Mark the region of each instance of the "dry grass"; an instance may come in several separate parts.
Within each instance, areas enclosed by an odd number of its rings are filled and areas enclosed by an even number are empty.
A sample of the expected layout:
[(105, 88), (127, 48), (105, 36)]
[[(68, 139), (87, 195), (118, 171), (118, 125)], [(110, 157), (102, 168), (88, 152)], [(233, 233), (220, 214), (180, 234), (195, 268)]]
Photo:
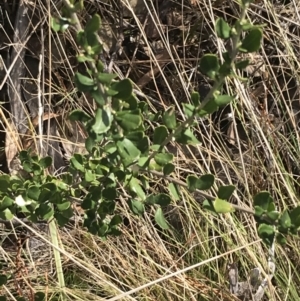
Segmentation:
[[(79, 228), (61, 230), (59, 235), (65, 286), (65, 300), (235, 300), (228, 293), (226, 270), (227, 263), (233, 261), (239, 262), (241, 277), (245, 276), (249, 269), (259, 266), (266, 267), (267, 252), (258, 239), (254, 218), (244, 213), (216, 216), (204, 211), (201, 205), (203, 198), (182, 188), (180, 200), (175, 200), (166, 215), (174, 229), (162, 233), (152, 222), (154, 213), (149, 211), (143, 220), (130, 215), (125, 203), (119, 209), (129, 222), (122, 227), (123, 236), (102, 241)], [(189, 148), (173, 145), (172, 149), (177, 167), (174, 177), (184, 180), (184, 176), (189, 173), (200, 175), (211, 172), (216, 175), (217, 184), (233, 184), (239, 187), (232, 200), (235, 204), (252, 208), (252, 195), (261, 190), (269, 190), (274, 197), (279, 210), (297, 205), (299, 196), (299, 133), (298, 128), (299, 94), (297, 90), (299, 63), (299, 4), (294, 0), (288, 5), (272, 4), (266, 1), (255, 1), (248, 13), (249, 18), (258, 24), (265, 23), (264, 44), (260, 52), (251, 56), (253, 67), (248, 69), (248, 82), (243, 84), (237, 80), (227, 80), (225, 89), (236, 96), (236, 101), (216, 114), (198, 122), (194, 129), (201, 143), (198, 147)], [(238, 13), (238, 5), (233, 1), (166, 1), (159, 16), (155, 8), (157, 3), (138, 1), (137, 8), (131, 8), (132, 1), (122, 0), (123, 5), (129, 9), (123, 15), (125, 25), (131, 23), (125, 34), (123, 55), (115, 61), (114, 70), (121, 78), (129, 76), (154, 112), (173, 104), (183, 120), (181, 102), (189, 102), (189, 92), (194, 89), (205, 95), (209, 84), (196, 68), (201, 55), (209, 51), (220, 55), (226, 46), (213, 34), (213, 23), (219, 15), (233, 23)], [(45, 51), (45, 85), (43, 93), (53, 112), (64, 116), (58, 121), (61, 126), (60, 137), (54, 137), (63, 144), (68, 138), (65, 134), (65, 117), (71, 110), (83, 107), (92, 113), (94, 105), (90, 99), (76, 93), (72, 81), (73, 72), (79, 68), (73, 61), (77, 48), (72, 31), (63, 36), (52, 33), (49, 28), (50, 10), (45, 1), (37, 1), (36, 6), (43, 18), (46, 38), (42, 41)], [(276, 281), (268, 290), (266, 300), (299, 300), (300, 276), (298, 272), (300, 259), (298, 237), (290, 237), (285, 248), (276, 247)], [(36, 273), (31, 274), (24, 267), (28, 262), (21, 263), (19, 273), (15, 272), (18, 267), (17, 262), (21, 257), (2, 247), (1, 251), (10, 271), (17, 277), (1, 290), (8, 296), (21, 284), (24, 295), (30, 297), (31, 291), (45, 291), (49, 300), (58, 300), (56, 272), (51, 270), (51, 257), (42, 260), (43, 264)], [(111, 47), (111, 37), (117, 34), (112, 20), (118, 20), (119, 11), (112, 1), (86, 1), (86, 11), (79, 16), (83, 23), (89, 13), (101, 13), (106, 35), (100, 35), (107, 47)], [(163, 178), (154, 185), (157, 190), (165, 189), (167, 182)], [(59, 1), (51, 1), (52, 14), (59, 13)], [(53, 57), (48, 55), (54, 51), (58, 57), (59, 64), (53, 64)], [(5, 131), (10, 121), (1, 118)], [(133, 293), (125, 297), (123, 293), (129, 291)], [(147, 16), (145, 21), (140, 16)]]

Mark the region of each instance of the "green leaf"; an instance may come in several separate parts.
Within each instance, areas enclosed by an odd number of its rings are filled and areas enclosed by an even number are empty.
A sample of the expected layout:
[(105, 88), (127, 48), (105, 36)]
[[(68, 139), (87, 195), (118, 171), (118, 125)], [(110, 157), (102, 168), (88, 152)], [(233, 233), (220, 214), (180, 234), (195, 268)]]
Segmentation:
[(4, 197), (0, 203), (0, 211), (2, 211), (6, 209), (11, 207), (14, 203), (14, 200), (11, 198), (7, 196), (4, 196)]
[(52, 164), (52, 158), (48, 156), (43, 158), (39, 161), (39, 165), (43, 168), (45, 169), (51, 166)]
[(170, 175), (175, 169), (175, 168), (174, 164), (168, 163), (163, 167), (163, 172), (165, 176)]
[(54, 211), (51, 204), (46, 203), (42, 203), (36, 210), (36, 213), (44, 220), (48, 220), (53, 217), (54, 213)]
[(92, 32), (88, 33), (86, 33), (86, 40), (87, 46), (84, 47), (86, 53), (91, 56), (93, 57), (96, 55), (100, 54), (103, 50), (102, 44), (100, 42), (97, 34)]
[(90, 120), (91, 118), (88, 114), (81, 110), (77, 109), (75, 110), (73, 110), (69, 115), (69, 120), (73, 121), (77, 121), (86, 122)]
[(233, 206), (228, 202), (224, 200), (217, 198), (216, 199), (213, 203), (214, 208), (216, 213), (227, 213), (234, 212), (235, 210)]
[(94, 140), (95, 139), (93, 139), (90, 137), (88, 137), (85, 141), (85, 146), (87, 150), (87, 151), (91, 153), (96, 144)]
[(239, 22), (239, 27), (240, 25), (243, 31), (247, 31), (251, 29), (258, 28), (260, 28), (261, 25), (254, 25), (249, 21), (244, 19), (244, 20)]
[(141, 125), (142, 121), (140, 110), (135, 110), (133, 111), (125, 111), (117, 112), (116, 117), (116, 119), (118, 123), (123, 129), (127, 131), (131, 131), (137, 129)]
[(40, 193), (38, 198), (38, 202), (41, 203), (43, 203), (49, 200), (53, 194), (54, 193), (50, 190), (46, 188), (43, 188)]
[(262, 224), (259, 225), (258, 230), (258, 236), (262, 238), (263, 242), (267, 244), (267, 246), (271, 246), (274, 240), (275, 235), (275, 231), (273, 226), (262, 223)]
[(132, 84), (130, 80), (126, 78), (127, 79), (124, 79), (115, 83), (112, 83), (111, 88), (119, 93), (115, 96), (118, 97), (120, 99), (125, 100), (129, 98), (132, 94), (133, 89), (132, 88)]
[(103, 188), (102, 195), (102, 196), (104, 199), (114, 201), (117, 197), (117, 191), (115, 187), (108, 187), (104, 189)]
[(292, 225), (291, 219), (289, 214), (287, 210), (285, 210), (280, 217), (279, 221), (279, 225), (284, 229), (289, 229)]
[(109, 226), (107, 224), (103, 223), (102, 224), (98, 229), (98, 233), (97, 231), (98, 236), (102, 237), (106, 237), (107, 233), (109, 229)]
[(44, 301), (45, 299), (45, 293), (41, 292), (36, 292), (34, 295), (34, 301)]
[(138, 196), (140, 200), (144, 201), (146, 198), (145, 192), (144, 191), (140, 184), (140, 182), (137, 178), (133, 177), (132, 177), (129, 182), (129, 187), (132, 192)]
[(7, 301), (7, 300), (6, 296), (3, 295), (2, 297), (0, 294), (0, 301)]
[(208, 75), (211, 79), (215, 79), (220, 67), (219, 61), (217, 56), (213, 54), (206, 54), (201, 58), (200, 63), (200, 69), (204, 74)]
[(59, 19), (51, 17), (51, 27), (55, 32), (59, 32), (61, 29), (61, 25), (59, 21)]
[(122, 217), (119, 215), (114, 215), (110, 222), (110, 226), (116, 226), (122, 223)]
[(7, 276), (3, 274), (0, 274), (0, 286), (5, 285), (7, 282)]
[(157, 153), (154, 157), (156, 163), (162, 166), (164, 166), (173, 160), (173, 154), (169, 153)]
[(24, 150), (20, 152), (19, 157), (21, 161), (21, 162), (26, 161), (31, 161), (31, 157), (30, 156), (29, 151), (26, 151)]
[(156, 204), (162, 206), (166, 206), (170, 204), (171, 203), (171, 199), (169, 195), (162, 193), (158, 194), (151, 194), (146, 198), (145, 203), (151, 205), (152, 205)]
[(177, 185), (173, 183), (169, 183), (168, 188), (170, 192), (171, 195), (175, 201), (179, 200), (180, 198), (180, 193), (179, 189)]
[(60, 227), (64, 227), (69, 221), (69, 218), (65, 217), (62, 212), (56, 212), (54, 216), (55, 218), (55, 219)]
[(186, 179), (187, 185), (190, 192), (194, 192), (197, 188), (198, 177), (197, 179), (197, 177), (192, 175), (188, 175)]
[(178, 143), (185, 144), (185, 145), (187, 144), (196, 145), (200, 143), (196, 137), (194, 135), (190, 129), (189, 128), (182, 131), (178, 134), (176, 134), (175, 139)]
[(83, 164), (84, 164), (83, 161), (83, 156), (80, 154), (74, 154), (72, 158), (70, 160), (71, 163), (74, 168), (79, 171), (84, 172), (85, 170)]
[(129, 161), (128, 164), (132, 163), (137, 160), (138, 160), (141, 153), (140, 152), (136, 147), (129, 139), (125, 138), (122, 140), (117, 142), (116, 144), (118, 152), (123, 159)]
[(60, 211), (64, 211), (70, 208), (71, 204), (69, 201), (67, 201), (60, 204), (57, 204), (57, 209)]
[(300, 226), (300, 206), (296, 206), (298, 207), (293, 208), (290, 213), (290, 216), (292, 224), (297, 228), (299, 228)]
[(8, 221), (12, 220), (14, 216), (10, 210), (11, 209), (6, 208), (6, 209), (0, 212), (0, 218), (5, 220)]
[(42, 188), (46, 188), (49, 189), (53, 194), (56, 190), (57, 192), (57, 185), (53, 182), (47, 182), (43, 184), (42, 187)]
[(55, 32), (59, 32), (59, 31), (63, 32), (67, 30), (70, 24), (70, 21), (66, 18), (52, 18), (51, 16), (51, 27)]
[(223, 76), (224, 77), (226, 77), (232, 75), (232, 68), (231, 63), (227, 63), (226, 61), (220, 66), (219, 73), (219, 74)]
[(168, 131), (166, 127), (164, 126), (159, 126), (155, 128), (154, 133), (153, 140), (153, 144), (161, 145), (165, 140), (168, 136)]
[(216, 215), (216, 212), (214, 207), (214, 203), (210, 200), (204, 200), (203, 204), (203, 208), (206, 210), (210, 211), (212, 214)]
[(95, 85), (95, 84), (94, 80), (86, 76), (81, 74), (82, 73), (77, 72), (76, 74), (75, 72), (75, 78), (74, 80), (75, 84), (79, 91), (84, 92), (88, 92), (92, 91)]
[(163, 117), (162, 117), (164, 125), (169, 129), (175, 129), (176, 127), (176, 120), (175, 111), (174, 107), (170, 107), (163, 113)]
[(35, 201), (38, 201), (39, 200), (40, 190), (41, 190), (40, 187), (36, 186), (30, 186), (27, 190), (27, 196), (31, 199)]
[(247, 60), (243, 60), (235, 63), (236, 70), (237, 69), (242, 70), (244, 69), (249, 65), (250, 61), (249, 59), (245, 59)]
[(269, 204), (273, 202), (273, 198), (271, 197), (270, 193), (266, 191), (262, 191), (254, 196), (254, 206), (257, 206), (262, 208), (262, 209), (267, 211), (269, 208)]
[(111, 84), (112, 80), (116, 78), (117, 76), (117, 74), (109, 73), (98, 73), (97, 75), (98, 79), (100, 82), (101, 83), (107, 86)]
[(258, 28), (255, 28), (250, 31), (243, 40), (242, 43), (242, 44), (239, 48), (240, 51), (245, 53), (254, 52), (259, 50), (261, 44), (262, 34), (262, 30)]
[(161, 172), (163, 168), (161, 165), (157, 164), (155, 160), (153, 159), (151, 159), (150, 163), (148, 167), (149, 167), (149, 170), (153, 170)]
[(283, 234), (279, 233), (277, 233), (276, 238), (277, 243), (280, 245), (285, 245), (287, 241), (286, 240), (286, 239)]
[(230, 38), (231, 30), (230, 26), (228, 24), (223, 18), (218, 18), (215, 25), (215, 30), (216, 32), (218, 37), (222, 39), (226, 39)]
[(202, 190), (207, 190), (211, 188), (213, 186), (214, 182), (214, 175), (210, 174), (208, 174), (201, 176), (197, 181), (197, 189)]
[(44, 170), (45, 169), (42, 169), (40, 165), (38, 163), (34, 162), (33, 161), (31, 165), (32, 167), (33, 174), (38, 176), (42, 174)]
[(134, 94), (131, 94), (129, 98), (127, 98), (124, 102), (123, 100), (123, 105), (127, 104), (126, 105), (128, 110), (134, 110), (139, 109), (141, 112), (146, 113), (144, 112), (146, 108), (142, 106), (140, 106), (140, 102), (136, 97)]
[(200, 94), (198, 92), (194, 91), (191, 93), (191, 100), (194, 106), (196, 107), (200, 105)]
[(97, 134), (102, 134), (107, 132), (110, 128), (112, 123), (113, 117), (113, 116), (110, 109), (107, 107), (105, 108), (98, 108), (96, 111), (95, 116), (95, 120), (93, 125), (92, 126), (93, 131)]
[(266, 214), (269, 219), (271, 219), (271, 221), (276, 222), (280, 214), (278, 211), (269, 211), (271, 212), (267, 212)]
[(109, 200), (102, 200), (99, 207), (97, 211), (100, 216), (101, 219), (104, 219), (108, 214), (110, 215), (114, 213), (116, 207), (116, 203)]
[(95, 180), (96, 178), (95, 174), (90, 170), (86, 170), (85, 173), (85, 181), (87, 182), (91, 182)]
[(217, 106), (224, 106), (228, 104), (234, 100), (234, 97), (229, 95), (218, 95), (214, 100)]
[(94, 14), (92, 18), (89, 20), (88, 21), (84, 28), (85, 32), (89, 33), (90, 32), (94, 32), (98, 31), (98, 30), (100, 27), (101, 23), (101, 19), (99, 15), (98, 14)]
[(194, 115), (195, 110), (195, 106), (191, 104), (185, 103), (181, 104), (183, 105), (183, 109), (184, 113), (188, 118)]
[(218, 195), (218, 198), (225, 200), (229, 200), (229, 199), (232, 195), (236, 187), (232, 185), (227, 185), (229, 186), (223, 186), (219, 187), (217, 195)]
[(0, 188), (1, 192), (5, 193), (6, 192), (7, 192), (10, 185), (10, 177), (7, 175), (0, 175)]
[(209, 114), (211, 114), (218, 110), (218, 108), (219, 108), (214, 99), (210, 99), (208, 103), (198, 112), (198, 115), (201, 117), (205, 116)]
[(89, 61), (89, 62), (93, 62), (94, 60), (94, 58), (88, 55), (83, 55), (85, 54), (81, 53), (77, 55), (77, 60), (79, 63), (83, 63)]
[(161, 228), (165, 230), (169, 229), (169, 226), (166, 221), (162, 210), (161, 208), (157, 208), (155, 215), (155, 217), (154, 217), (156, 222)]
[(145, 210), (144, 205), (141, 201), (133, 200), (129, 200), (129, 206), (132, 212), (135, 214), (140, 216), (143, 215)]
[(90, 94), (96, 102), (98, 104), (102, 107), (106, 104), (107, 100), (107, 96), (106, 98), (102, 93), (102, 92), (99, 91), (97, 87), (96, 89), (95, 89), (91, 91), (90, 90)]

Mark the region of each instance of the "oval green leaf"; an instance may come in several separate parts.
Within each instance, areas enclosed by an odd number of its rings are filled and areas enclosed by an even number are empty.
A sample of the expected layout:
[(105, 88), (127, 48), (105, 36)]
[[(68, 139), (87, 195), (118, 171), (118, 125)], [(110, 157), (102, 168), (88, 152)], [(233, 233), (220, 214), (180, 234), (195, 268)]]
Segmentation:
[(1, 274), (0, 277), (0, 286), (5, 285), (7, 282), (7, 276), (3, 274)]
[(235, 186), (231, 185), (227, 185), (229, 186), (223, 186), (219, 187), (217, 195), (219, 196), (217, 197), (224, 200), (228, 200), (232, 195), (235, 189)]
[(229, 95), (218, 95), (214, 100), (217, 106), (224, 106), (230, 103), (234, 100), (234, 97)]
[(214, 208), (216, 213), (228, 213), (233, 212), (235, 211), (234, 207), (230, 203), (225, 200), (224, 200), (217, 198), (216, 199), (213, 203)]
[(166, 221), (162, 210), (161, 208), (157, 208), (155, 215), (155, 217), (154, 217), (157, 224), (164, 230), (165, 230), (169, 229), (169, 226)]
[(174, 164), (168, 163), (163, 167), (163, 172), (165, 176), (170, 175), (175, 169), (175, 168)]
[(207, 75), (212, 79), (215, 79), (220, 67), (219, 61), (217, 56), (213, 54), (206, 54), (201, 58), (200, 63), (200, 71)]
[(133, 89), (132, 88), (132, 84), (130, 80), (126, 78), (127, 79), (124, 79), (115, 83), (112, 83), (111, 88), (113, 90), (118, 92), (118, 94), (114, 97), (124, 100), (128, 99), (132, 94)]
[(92, 129), (97, 135), (105, 133), (110, 129), (112, 123), (113, 117), (113, 116), (110, 109), (108, 107), (98, 108), (96, 111), (94, 122), (93, 126), (92, 124)]
[(8, 221), (12, 220), (14, 216), (10, 210), (9, 208), (4, 209), (6, 210), (0, 211), (0, 218), (5, 220)]
[(133, 200), (129, 200), (129, 206), (132, 212), (135, 214), (140, 216), (144, 214), (145, 209), (144, 205), (141, 201)]
[(14, 204), (14, 200), (11, 198), (7, 196), (4, 196), (4, 197), (0, 203), (0, 209), (1, 211), (6, 209), (10, 207)]
[(164, 125), (169, 129), (175, 129), (176, 127), (176, 120), (175, 111), (174, 107), (170, 107), (163, 113), (163, 117), (162, 117)]
[(162, 206), (166, 206), (170, 204), (171, 203), (171, 199), (169, 195), (162, 193), (158, 194), (152, 194), (147, 197), (145, 201), (146, 204), (151, 205), (157, 204), (158, 205)]
[(154, 158), (156, 163), (162, 166), (164, 166), (173, 160), (173, 154), (169, 153), (159, 153), (157, 154), (156, 154)]
[(74, 80), (75, 84), (79, 91), (83, 92), (87, 92), (92, 91), (95, 85), (94, 80), (86, 76), (81, 74), (82, 73), (77, 72), (75, 75), (75, 79)]
[(197, 183), (196, 185), (197, 189), (202, 190), (207, 190), (211, 188), (213, 186), (214, 182), (214, 175), (210, 174), (209, 174), (201, 176), (197, 181)]
[(222, 18), (218, 18), (215, 25), (215, 30), (216, 32), (218, 37), (222, 39), (227, 39), (229, 38), (231, 33), (231, 29), (227, 22)]
[(98, 14), (94, 14), (90, 20), (88, 20), (85, 26), (85, 32), (89, 33), (90, 32), (94, 32), (98, 31), (98, 30), (100, 27), (101, 23), (101, 19), (99, 15)]
[(258, 51), (260, 47), (262, 38), (262, 30), (258, 28), (254, 28), (248, 33), (244, 39), (243, 38), (242, 44), (239, 49), (241, 52), (245, 52), (246, 53)]
[(197, 184), (198, 178), (192, 175), (188, 175), (190, 176), (187, 176), (186, 180), (188, 189), (190, 192), (194, 192), (197, 188)]
[(153, 142), (153, 144), (160, 145), (163, 143), (168, 136), (168, 131), (166, 127), (167, 126), (158, 126), (160, 127), (156, 127), (154, 131)]

